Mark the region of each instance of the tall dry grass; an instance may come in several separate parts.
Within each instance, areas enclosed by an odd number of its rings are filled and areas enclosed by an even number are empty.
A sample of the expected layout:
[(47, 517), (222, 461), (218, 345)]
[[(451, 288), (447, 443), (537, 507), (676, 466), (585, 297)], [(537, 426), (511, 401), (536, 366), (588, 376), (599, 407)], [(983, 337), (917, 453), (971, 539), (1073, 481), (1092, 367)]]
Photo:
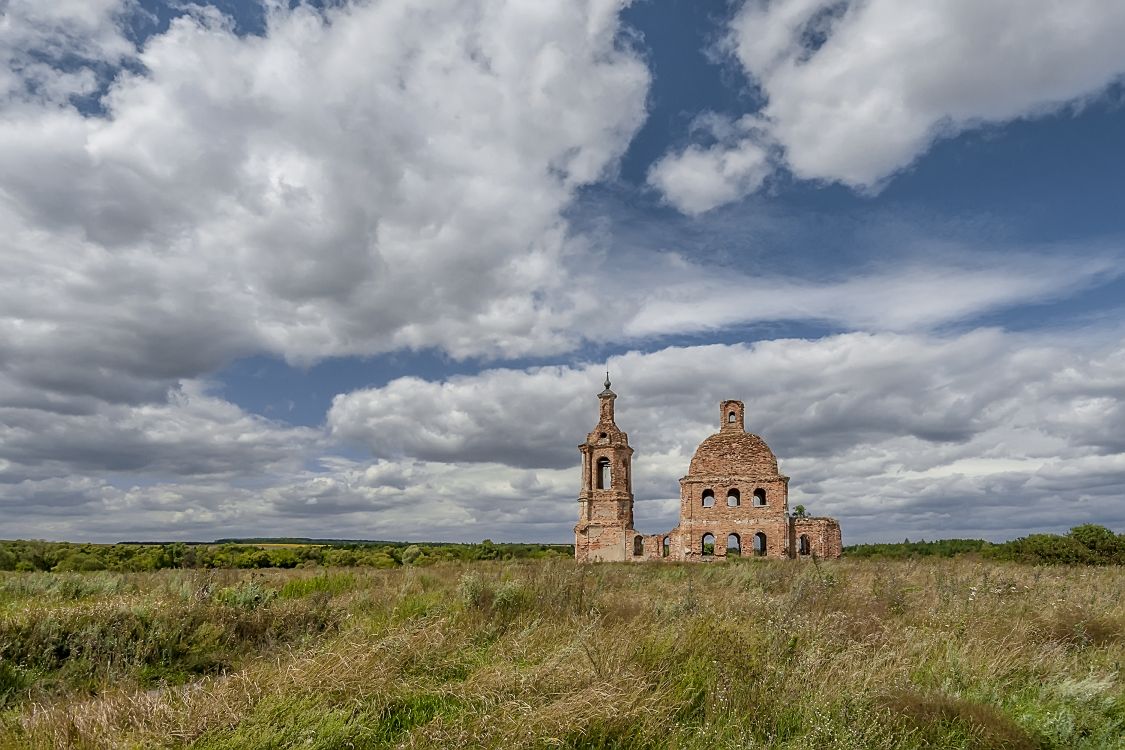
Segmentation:
[[(1125, 609), (1120, 568), (1036, 568), (961, 560), (919, 562), (733, 562), (710, 565), (575, 565), (563, 562), (481, 563), (385, 571), (225, 573), (221, 580), (187, 572), (95, 578), (89, 586), (13, 576), (0, 579), (0, 654), (17, 654), (28, 681), (0, 718), (0, 747), (380, 748), (384, 747), (589, 748), (1125, 748), (1125, 696), (1120, 669), (1125, 655)], [(166, 676), (150, 679), (173, 622), (191, 623), (178, 631), (187, 645), (203, 627), (219, 668), (178, 672), (172, 649)], [(42, 657), (41, 650), (77, 631), (95, 642), (124, 621), (144, 647), (87, 645), (82, 679), (69, 679), (67, 662)], [(47, 590), (90, 589), (78, 597)]]

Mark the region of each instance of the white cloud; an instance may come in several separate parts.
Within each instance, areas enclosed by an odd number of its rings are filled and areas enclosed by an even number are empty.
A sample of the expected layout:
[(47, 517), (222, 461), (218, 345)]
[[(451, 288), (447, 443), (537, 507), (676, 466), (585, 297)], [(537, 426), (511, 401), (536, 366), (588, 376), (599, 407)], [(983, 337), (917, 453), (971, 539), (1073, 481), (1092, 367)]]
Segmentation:
[[(610, 173), (642, 119), (650, 74), (638, 55), (618, 40), (619, 0), (551, 3), (488, 0), (420, 6), (406, 1), (331, 4), (326, 10), (270, 2), (263, 36), (239, 37), (217, 10), (195, 6), (137, 49), (123, 29), (128, 13), (143, 12), (129, 0), (41, 4), (12, 0), (0, 20), (0, 55), (8, 62), (0, 82), (0, 416), (0, 518), (8, 535), (119, 538), (124, 533), (158, 536), (279, 528), (305, 512), (335, 519), (362, 510), (368, 523), (390, 489), (365, 468), (304, 468), (322, 454), (321, 432), (259, 419), (208, 393), (197, 381), (239, 355), (267, 352), (303, 363), (328, 356), (435, 347), (457, 356), (515, 355), (572, 348), (569, 266), (585, 253), (562, 216), (577, 189)], [(442, 494), (404, 465), (402, 493)], [(460, 472), (438, 468), (425, 472), (455, 487)], [(533, 471), (512, 486), (534, 488), (544, 475)], [(99, 96), (98, 106), (75, 107), (75, 96)], [(433, 512), (436, 524), (454, 501), (451, 496)]]
[(697, 215), (756, 191), (775, 168), (772, 163), (768, 135), (757, 118), (747, 116), (736, 122), (723, 123), (726, 132), (716, 145), (709, 146), (691, 145), (671, 158), (660, 159), (650, 170), (647, 180), (684, 214)]
[(705, 266), (679, 254), (647, 255), (622, 275), (629, 283), (606, 287), (600, 296), (602, 303), (586, 330), (590, 339), (646, 339), (665, 335), (703, 332), (768, 321), (824, 321), (841, 328), (872, 331), (920, 331), (971, 318), (996, 310), (1027, 303), (1042, 303), (1069, 297), (1080, 290), (1113, 281), (1123, 273), (1120, 252), (1088, 246), (1077, 250), (1068, 246), (984, 250), (948, 243), (933, 243), (915, 237), (893, 245), (894, 263), (871, 263), (834, 278), (795, 278), (764, 270)]
[(215, 477), (229, 479), (260, 476), (271, 471), (286, 473), (296, 470), (322, 439), (318, 429), (293, 427), (248, 414), (227, 401), (207, 393), (201, 383), (188, 381), (170, 391), (165, 403), (109, 404), (95, 400), (65, 402), (66, 410), (52, 409), (50, 404), (0, 405), (0, 442), (4, 447), (5, 464), (0, 471), (0, 484), (17, 484), (25, 480), (56, 479), (84, 473), (92, 476), (143, 475), (150, 477)]
[(332, 435), (341, 440), (360, 440), (380, 456), (397, 460), (404, 457), (437, 462), (493, 461), (516, 467), (559, 467), (572, 465), (574, 456), (558, 453), (560, 435), (571, 434), (579, 441), (588, 428), (582, 419), (583, 387), (588, 385), (587, 374), (567, 368), (553, 367), (528, 371), (494, 370), (481, 375), (454, 377), (445, 382), (431, 382), (416, 378), (398, 378), (382, 388), (357, 391), (335, 397), (327, 422)]
[(66, 103), (70, 96), (93, 94), (99, 81), (97, 64), (117, 64), (135, 53), (135, 47), (126, 37), (118, 22), (127, 11), (135, 10), (132, 0), (5, 0), (0, 17), (0, 84), (0, 101), (59, 105)]
[[(409, 2), (349, 3), (323, 10), (270, 5), (263, 37), (239, 37), (216, 11), (196, 9), (134, 53), (138, 72), (120, 69), (101, 102), (105, 114), (90, 116), (57, 101), (35, 102), (9, 91), (0, 123), (0, 260), (17, 272), (0, 278), (0, 317), (21, 362), (29, 350), (57, 349), (44, 357), (105, 362), (106, 369), (193, 378), (242, 353), (266, 351), (294, 360), (432, 346), (465, 355), (512, 355), (569, 348), (565, 269), (576, 246), (561, 215), (576, 189), (611, 171), (642, 119), (649, 75), (640, 58), (617, 42), (619, 2), (529, 3), (484, 0), (421, 7)], [(30, 13), (10, 19), (21, 45), (74, 47), (72, 28), (87, 29), (77, 8), (34, 35)], [(117, 16), (108, 11), (97, 16), (102, 29)], [(50, 71), (60, 79), (71, 73), (57, 66)]]
[[(1125, 354), (1119, 329), (1027, 335), (984, 329), (958, 335), (846, 334), (815, 340), (774, 340), (755, 344), (678, 347), (611, 357), (618, 421), (636, 450), (634, 477), (639, 528), (653, 533), (675, 525), (679, 483), (696, 445), (717, 427), (719, 401), (733, 396), (747, 402), (748, 428), (766, 438), (791, 480), (791, 502), (842, 519), (846, 541), (953, 536), (1007, 537), (1091, 521), (1125, 529), (1125, 412)], [(10, 535), (84, 539), (191, 538), (271, 534), (359, 538), (568, 540), (579, 479), (577, 445), (594, 424), (602, 367), (593, 366), (498, 369), (436, 381), (408, 378), (338, 396), (329, 413), (325, 435), (252, 417), (188, 386), (170, 408), (120, 407), (121, 411), (68, 418), (66, 441), (52, 446), (54, 433), (16, 427), (3, 438), (20, 449), (0, 476), (0, 522)], [(376, 455), (369, 461), (334, 455), (333, 439), (365, 447)], [(155, 472), (90, 456), (96, 450), (141, 454), (135, 462)]]
[[(787, 168), (798, 178), (839, 182), (861, 189), (872, 189), (925, 152), (935, 140), (987, 124), (1045, 115), (1099, 94), (1125, 74), (1125, 6), (1114, 0), (976, 2), (972, 0), (913, 3), (885, 0), (850, 2), (843, 0), (747, 0), (730, 24), (730, 46), (746, 74), (759, 86), (767, 101), (757, 115), (771, 142), (781, 148)], [(703, 150), (696, 146), (668, 155), (654, 167), (649, 179), (679, 208), (693, 214), (747, 194), (758, 187), (750, 180), (736, 190), (723, 163), (729, 154), (758, 149), (759, 138), (746, 136)], [(664, 176), (690, 170), (696, 174), (670, 182)]]
[(8, 536), (80, 540), (167, 539), (205, 540), (233, 536), (304, 536), (341, 538), (434, 540), (525, 539), (565, 540), (566, 513), (574, 504), (570, 487), (574, 471), (518, 470), (501, 464), (461, 464), (406, 461), (365, 463), (328, 458), (320, 471), (271, 472), (269, 482), (254, 486), (204, 478), (182, 478), (179, 482), (113, 483), (97, 477), (74, 477), (28, 480), (14, 486), (0, 483), (0, 519)]
[[(778, 340), (754, 345), (683, 347), (613, 357), (609, 363), (618, 393), (618, 421), (636, 449), (637, 523), (651, 532), (674, 525), (678, 482), (696, 445), (715, 428), (718, 401), (732, 396), (747, 401), (748, 428), (765, 436), (781, 459), (782, 470), (793, 477), (791, 501), (842, 518), (849, 539), (969, 535), (1005, 536), (1090, 521), (1122, 525), (1120, 498), (1125, 489), (1125, 438), (1120, 404), (1125, 403), (1125, 350), (1119, 345), (1080, 345), (1068, 337), (1024, 336), (987, 329), (950, 337), (884, 334), (847, 334), (814, 341)], [(577, 466), (576, 445), (594, 423), (600, 367), (544, 368), (527, 371), (497, 370), (435, 382), (408, 378), (337, 397), (328, 416), (334, 435), (365, 443), (387, 461), (478, 461), (497, 474)], [(573, 508), (559, 501), (552, 526), (563, 539)], [(574, 495), (578, 481), (572, 469), (565, 476)], [(480, 494), (462, 489), (466, 503)], [(556, 487), (548, 496), (566, 495)]]
[[(19, 402), (66, 408), (61, 402), (93, 398), (117, 403), (159, 400), (182, 379), (204, 377), (237, 356), (266, 352), (294, 361), (432, 347), (460, 357), (524, 356), (572, 351), (586, 338), (604, 341), (697, 331), (766, 319), (830, 319), (844, 326), (924, 327), (1069, 289), (1090, 280), (1094, 263), (1079, 267), (1069, 284), (1043, 289), (1048, 264), (1034, 261), (1013, 273), (961, 264), (877, 269), (857, 279), (801, 283), (700, 266), (675, 256), (631, 258), (575, 235), (563, 217), (576, 190), (611, 171), (643, 117), (649, 75), (640, 58), (617, 41), (619, 2), (532, 4), (487, 0), (423, 9), (401, 0), (374, 4), (343, 4), (323, 11), (270, 5), (264, 37), (239, 37), (215, 10), (194, 9), (136, 51), (123, 39), (120, 22), (131, 3), (12, 4), (5, 35), (9, 49), (74, 49), (101, 63), (131, 59), (102, 97), (103, 114), (90, 116), (60, 102), (0, 97), (0, 263), (0, 368), (20, 388)], [(699, 196), (693, 211), (760, 181), (767, 157), (732, 144), (730, 152), (697, 152), (700, 160), (721, 162), (717, 192)], [(699, 125), (729, 145), (760, 125), (749, 118), (732, 124), (704, 118)], [(666, 184), (690, 187), (695, 171), (670, 169)], [(742, 294), (722, 293), (734, 283)]]
[[(324, 433), (253, 417), (208, 391), (199, 380), (239, 355), (266, 352), (297, 362), (432, 346), (455, 356), (513, 356), (571, 351), (583, 341), (614, 342), (776, 319), (827, 319), (848, 327), (917, 332), (1007, 305), (1069, 293), (1114, 272), (1114, 256), (1061, 265), (1041, 254), (1003, 260), (934, 253), (925, 261), (865, 269), (859, 277), (799, 281), (700, 265), (679, 255), (603, 247), (576, 235), (564, 217), (577, 190), (611, 172), (643, 116), (649, 75), (639, 56), (617, 43), (619, 2), (452, 2), (424, 8), (404, 0), (314, 9), (271, 4), (263, 37), (239, 37), (218, 13), (197, 8), (136, 50), (121, 30), (132, 3), (32, 3), (11, 1), (0, 32), (0, 204), (0, 521), (8, 535), (111, 539), (129, 536), (201, 538), (239, 534), (564, 539), (573, 520), (578, 442), (589, 428), (598, 367), (495, 370), (436, 382), (408, 378), (336, 398)], [(984, 332), (955, 338), (878, 333), (740, 347), (689, 347), (614, 358), (621, 418), (638, 448), (638, 517), (655, 530), (674, 516), (676, 483), (695, 444), (709, 432), (716, 401), (740, 394), (816, 509), (841, 515), (854, 535), (940, 523), (940, 501), (965, 507), (997, 491), (996, 509), (965, 515), (979, 529), (998, 529), (996, 513), (1026, 495), (1029, 520), (1062, 518), (1050, 501), (1068, 481), (1090, 517), (1121, 487), (1121, 351)], [(759, 184), (772, 154), (752, 152), (744, 141), (758, 121), (708, 124), (724, 151), (697, 155), (720, 173), (719, 187), (693, 184), (694, 172), (669, 168), (664, 179), (695, 211)], [(333, 456), (329, 440), (359, 442), (379, 456), (373, 464)], [(104, 90), (98, 113), (79, 111), (69, 102)], [(887, 507), (896, 513), (891, 523), (865, 521)], [(957, 477), (935, 496), (934, 476)]]

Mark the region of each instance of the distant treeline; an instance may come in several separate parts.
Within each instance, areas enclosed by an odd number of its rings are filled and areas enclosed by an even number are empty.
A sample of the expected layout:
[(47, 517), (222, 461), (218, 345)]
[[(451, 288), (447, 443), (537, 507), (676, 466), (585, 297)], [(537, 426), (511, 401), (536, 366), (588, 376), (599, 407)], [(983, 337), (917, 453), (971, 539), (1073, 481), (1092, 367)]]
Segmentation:
[(845, 546), (842, 552), (849, 557), (862, 558), (888, 558), (951, 557), (967, 553), (981, 553), (996, 546), (990, 542), (978, 539), (951, 539), (932, 541), (912, 541), (908, 539), (900, 543), (884, 543), (864, 544)]
[[(148, 571), (172, 568), (214, 568), (237, 569), (331, 566), (363, 566), (388, 569), (405, 565), (423, 566), (443, 561), (505, 560), (573, 557), (572, 545), (497, 543), (487, 540), (479, 544), (346, 541), (293, 538), (219, 540), (213, 543), (124, 542), (116, 544), (90, 544), (17, 540), (0, 542), (0, 571)], [(844, 555), (854, 558), (905, 559), (927, 557), (951, 557), (969, 554), (991, 559), (1034, 564), (1125, 564), (1125, 534), (1116, 534), (1104, 526), (1089, 524), (1072, 528), (1066, 535), (1036, 534), (1001, 543), (970, 538), (845, 546)]]
[(976, 554), (986, 558), (1032, 564), (1085, 564), (1092, 565), (1125, 564), (1125, 534), (1117, 534), (1102, 525), (1088, 524), (1072, 528), (1067, 534), (1036, 534), (1001, 543), (994, 543), (977, 539), (956, 539), (894, 543), (851, 545), (843, 549), (845, 556), (857, 558), (903, 559), (925, 557), (952, 557), (965, 554)]
[(379, 568), (392, 568), (404, 565), (422, 566), (442, 561), (533, 559), (551, 557), (573, 557), (573, 546), (567, 545), (497, 543), (486, 540), (479, 544), (315, 541), (292, 539), (261, 539), (250, 543), (246, 540), (199, 543), (126, 542), (115, 544), (93, 544), (35, 541), (0, 541), (0, 570), (33, 571), (150, 571), (171, 568), (214, 568), (237, 569), (330, 566), (365, 566)]

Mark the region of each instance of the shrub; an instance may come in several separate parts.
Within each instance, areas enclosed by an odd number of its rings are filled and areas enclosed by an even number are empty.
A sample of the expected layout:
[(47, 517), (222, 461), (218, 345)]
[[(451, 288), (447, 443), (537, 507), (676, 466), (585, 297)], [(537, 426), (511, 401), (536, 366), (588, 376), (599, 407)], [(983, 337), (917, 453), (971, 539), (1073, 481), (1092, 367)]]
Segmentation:
[(508, 615), (514, 614), (524, 607), (530, 600), (529, 592), (517, 581), (505, 581), (496, 590), (493, 601), (493, 610)]
[(1087, 524), (1072, 528), (1066, 535), (1046, 534), (1034, 534), (998, 545), (989, 552), (989, 556), (998, 559), (1034, 564), (1083, 564), (1090, 565), (1125, 564), (1125, 537), (1115, 534), (1105, 526)]
[(1125, 537), (1115, 534), (1108, 528), (1094, 524), (1085, 524), (1071, 529), (1068, 535), (1091, 552), (1098, 562), (1109, 564), (1125, 564)]
[(470, 608), (484, 608), (491, 603), (493, 596), (492, 588), (477, 571), (462, 574), (458, 583), (458, 591), (459, 597), (463, 604)]
[(217, 591), (214, 597), (216, 601), (229, 606), (247, 610), (253, 610), (268, 603), (279, 594), (276, 590), (264, 586), (252, 580), (234, 586), (222, 588)]

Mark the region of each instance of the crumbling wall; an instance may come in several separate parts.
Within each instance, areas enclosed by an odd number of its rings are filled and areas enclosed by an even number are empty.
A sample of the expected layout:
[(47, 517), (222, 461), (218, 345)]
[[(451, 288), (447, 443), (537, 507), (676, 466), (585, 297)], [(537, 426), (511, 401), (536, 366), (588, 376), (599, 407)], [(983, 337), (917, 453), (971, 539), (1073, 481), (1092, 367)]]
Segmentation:
[(579, 562), (597, 562), (622, 561), (626, 560), (626, 536), (625, 529), (587, 523), (580, 523), (576, 528), (575, 558)]
[[(824, 517), (792, 518), (792, 540), (793, 556), (798, 558), (815, 557), (819, 559), (836, 559), (842, 555), (842, 538), (840, 525), (836, 519)], [(802, 537), (806, 537), (807, 543), (802, 550)]]
[(666, 559), (663, 555), (663, 544), (667, 534), (644, 535), (631, 529), (627, 531), (630, 540), (627, 551), (627, 561), (641, 562)]

